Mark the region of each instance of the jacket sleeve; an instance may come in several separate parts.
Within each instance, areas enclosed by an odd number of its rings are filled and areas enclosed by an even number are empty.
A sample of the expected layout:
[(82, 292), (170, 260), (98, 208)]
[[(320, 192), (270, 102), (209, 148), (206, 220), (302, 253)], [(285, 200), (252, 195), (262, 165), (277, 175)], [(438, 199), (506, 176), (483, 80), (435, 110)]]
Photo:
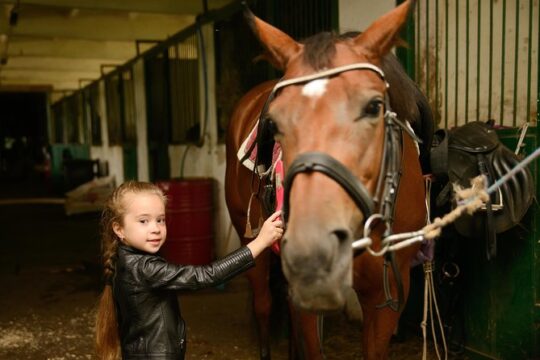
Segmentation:
[(178, 265), (172, 264), (157, 256), (153, 256), (142, 260), (139, 265), (139, 274), (146, 285), (151, 288), (158, 289), (180, 290), (185, 289), (197, 289), (219, 285), (255, 265), (251, 251), (247, 247), (243, 246), (225, 257), (210, 264), (201, 266), (187, 265)]

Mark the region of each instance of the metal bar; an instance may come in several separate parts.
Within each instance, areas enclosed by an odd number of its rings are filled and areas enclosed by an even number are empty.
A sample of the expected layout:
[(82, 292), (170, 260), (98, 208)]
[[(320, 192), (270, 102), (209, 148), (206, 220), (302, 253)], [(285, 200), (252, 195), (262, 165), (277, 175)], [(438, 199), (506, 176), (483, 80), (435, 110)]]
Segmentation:
[(455, 80), (454, 97), (454, 126), (458, 126), (458, 106), (459, 100), (458, 96), (459, 92), (459, 43), (459, 14), (460, 2), (459, 0), (455, 0), (455, 20), (456, 18), (455, 27), (455, 72), (454, 76)]
[(467, 0), (466, 3), (466, 47), (465, 52), (466, 50), (466, 62), (465, 66), (466, 70), (465, 83), (465, 123), (468, 123), (469, 96), (469, 64), (470, 42), (470, 18), (469, 14), (470, 6), (470, 0)]
[(430, 0), (427, 0), (426, 3), (425, 14), (426, 12), (425, 19), (425, 23), (426, 21), (425, 27), (426, 31), (425, 38), (425, 74), (426, 88), (425, 92), (426, 98), (430, 99), (430, 85), (429, 80), (430, 76), (430, 66), (429, 68), (430, 61), (429, 50), (430, 52), (429, 39), (429, 31), (430, 27), (429, 14), (429, 4)]
[(488, 72), (489, 76), (488, 89), (488, 120), (492, 120), (492, 101), (493, 79), (493, 72), (492, 74), (493, 66), (493, 22), (494, 24), (493, 15), (493, 1), (490, 1), (490, 12), (489, 20), (490, 18), (489, 37), (489, 67)]
[(435, 114), (436, 124), (440, 124), (439, 96), (440, 98), (439, 83), (439, 45), (440, 47), (439, 40), (439, 0), (435, 0), (435, 14), (436, 12), (435, 21)]
[[(108, 68), (118, 68), (119, 66), (120, 65), (112, 64), (101, 64), (100, 66), (100, 70), (101, 76), (107, 75), (105, 73), (105, 69)], [(116, 71), (114, 70), (110, 73), (114, 73)]]
[(136, 54), (138, 57), (141, 53), (140, 45), (143, 44), (157, 44), (161, 42), (160, 40), (143, 40), (137, 39), (135, 40), (136, 48)]
[[(536, 122), (537, 138), (537, 142), (540, 137), (540, 126), (537, 125), (540, 123), (540, 55), (536, 57), (538, 58), (537, 62), (537, 79), (538, 77), (537, 86), (537, 114), (536, 118), (537, 124)], [(540, 50), (540, 20), (538, 23), (537, 42), (538, 40), (537, 49), (537, 55)], [(538, 7), (539, 13), (539, 18), (540, 16), (540, 3)], [(538, 178), (538, 182), (540, 183), (540, 175)], [(540, 189), (540, 187), (537, 187), (537, 189)]]
[[(181, 115), (184, 109), (182, 103), (184, 99), (180, 96), (181, 92), (180, 90), (181, 82), (180, 76), (181, 68), (180, 70), (181, 58), (181, 44), (180, 42), (172, 46), (173, 54), (173, 60), (169, 58), (168, 63), (173, 70), (170, 74), (172, 78), (171, 81), (174, 90), (174, 99), (171, 99), (171, 103), (174, 103), (174, 108), (172, 105), (173, 113), (171, 119), (172, 124), (171, 138), (172, 140), (174, 136), (174, 142), (178, 142), (178, 128), (182, 129), (182, 136), (185, 137), (186, 132), (184, 127), (185, 119), (183, 119)], [(179, 141), (183, 142), (184, 138)], [(209, 11), (206, 8), (205, 12)]]
[(415, 75), (415, 80), (419, 83), (421, 79), (421, 75), (420, 68), (421, 60), (420, 55), (421, 51), (421, 43), (420, 39), (421, 27), (421, 16), (420, 10), (421, 6), (421, 2), (418, 2), (416, 8), (416, 19), (419, 19), (416, 23), (416, 40), (417, 50), (415, 56), (416, 54), (415, 68), (416, 66)]
[(514, 79), (513, 102), (513, 127), (516, 127), (517, 123), (517, 100), (518, 78), (518, 70), (519, 66), (518, 62), (519, 58), (519, 37), (520, 33), (519, 29), (520, 25), (519, 21), (520, 15), (519, 17), (520, 11), (520, 0), (516, 0), (516, 9), (515, 28), (516, 26), (515, 33), (515, 47), (514, 52), (515, 50), (514, 59)]
[(406, 47), (398, 47), (396, 51), (397, 55), (405, 69), (410, 78), (416, 81), (416, 77), (415, 66), (416, 55), (419, 50), (417, 47), (415, 36), (415, 27), (417, 22), (415, 17), (411, 16), (408, 19), (405, 25), (403, 36), (408, 46)]
[(448, 12), (449, 4), (449, 0), (445, 0), (445, 107), (444, 105), (445, 111), (444, 110), (445, 118), (445, 128), (448, 128), (448, 87), (449, 89), (448, 82), (448, 74), (449, 70), (448, 61), (449, 55), (448, 57), (449, 48), (448, 44), (449, 36), (448, 37), (449, 31), (449, 25), (448, 23), (449, 19)]
[(331, 31), (339, 32), (340, 25), (339, 22), (339, 1), (337, 0), (332, 0), (331, 3), (331, 10), (330, 10), (332, 15), (331, 20)]
[(477, 62), (476, 67), (477, 77), (476, 100), (476, 121), (480, 120), (480, 100), (481, 78), (481, 73), (480, 69), (481, 59), (481, 18), (482, 20), (481, 13), (481, 8), (482, 0), (478, 1), (477, 20)]
[[(536, 106), (537, 104), (536, 113), (536, 134), (535, 145), (538, 146), (538, 142), (540, 138), (540, 125), (539, 127), (540, 119), (540, 56), (538, 53), (540, 50), (540, 21), (538, 21), (537, 37), (537, 65), (537, 95)], [(540, 176), (536, 175), (536, 195), (538, 199), (540, 192)], [(540, 18), (540, 5), (537, 1), (538, 7), (538, 15), (536, 19)], [(539, 215), (537, 214), (535, 218), (537, 220), (536, 224), (538, 224)], [(535, 235), (539, 234), (537, 227), (535, 230)], [(535, 263), (536, 267), (538, 264), (538, 260)], [(536, 245), (536, 249), (538, 249), (538, 242)], [(536, 162), (537, 166), (538, 166), (538, 161)]]
[(531, 114), (530, 115), (531, 109), (531, 98), (532, 76), (532, 42), (533, 8), (533, 0), (529, 0), (529, 6), (528, 39), (528, 49), (527, 72), (527, 93), (526, 116), (526, 120), (528, 124), (532, 119), (530, 118)]
[(94, 79), (88, 78), (79, 78), (78, 80), (79, 90), (83, 88), (83, 86), (81, 86), (85, 83), (90, 83), (94, 81)]
[(501, 57), (501, 92), (500, 97), (501, 95), (500, 104), (500, 117), (499, 122), (502, 126), (503, 122), (504, 112), (504, 106), (505, 74), (505, 63), (506, 33), (506, 0), (503, 0), (502, 7), (503, 5), (502, 14), (502, 24), (501, 28), (502, 34)]

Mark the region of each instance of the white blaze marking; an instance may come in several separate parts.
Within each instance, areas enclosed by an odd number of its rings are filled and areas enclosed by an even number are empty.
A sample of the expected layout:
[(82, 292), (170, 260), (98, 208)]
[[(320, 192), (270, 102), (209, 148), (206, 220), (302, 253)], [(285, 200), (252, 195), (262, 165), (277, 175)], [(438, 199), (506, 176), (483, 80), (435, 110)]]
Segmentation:
[(312, 97), (314, 98), (322, 96), (326, 91), (326, 88), (328, 81), (327, 77), (323, 79), (317, 79), (310, 82), (305, 85), (302, 90), (302, 95), (306, 96), (307, 97)]

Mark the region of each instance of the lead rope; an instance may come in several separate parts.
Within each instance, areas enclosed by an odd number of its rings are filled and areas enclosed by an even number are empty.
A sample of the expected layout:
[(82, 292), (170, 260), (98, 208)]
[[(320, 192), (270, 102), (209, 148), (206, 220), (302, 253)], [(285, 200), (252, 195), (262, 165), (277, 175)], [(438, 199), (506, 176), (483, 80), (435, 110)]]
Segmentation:
[[(424, 300), (423, 319), (421, 323), (423, 338), (423, 352), (422, 359), (427, 360), (427, 332), (428, 312), (430, 320), (435, 351), (439, 360), (441, 359), (436, 333), (435, 329), (436, 329), (433, 313), (433, 307), (435, 307), (436, 317), (441, 335), (444, 349), (444, 359), (447, 360), (448, 353), (444, 330), (438, 306), (433, 278), (433, 261), (427, 261), (423, 264), (424, 276)], [(431, 178), (426, 178), (425, 180), (427, 219), (427, 223), (431, 224), (430, 214), (431, 208)]]
[(515, 155), (519, 155), (520, 152), (523, 146), (523, 143), (530, 123), (526, 122), (521, 126), (520, 130), (520, 134), (519, 138), (515, 151), (514, 150)]

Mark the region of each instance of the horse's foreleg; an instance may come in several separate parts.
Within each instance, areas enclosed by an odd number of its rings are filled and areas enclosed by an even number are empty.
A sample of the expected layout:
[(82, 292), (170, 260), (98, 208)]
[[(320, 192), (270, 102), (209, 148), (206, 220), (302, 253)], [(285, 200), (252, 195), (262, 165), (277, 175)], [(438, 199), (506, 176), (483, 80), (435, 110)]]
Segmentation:
[(324, 359), (320, 337), (319, 330), (319, 317), (315, 314), (304, 311), (297, 308), (289, 301), (289, 306), (291, 317), (291, 334), (289, 356), (290, 359), (311, 360), (315, 360)]
[(365, 360), (378, 360), (387, 359), (388, 355), (389, 344), (393, 333), (397, 326), (400, 315), (401, 314), (387, 307), (382, 309), (375, 309), (372, 305), (369, 309), (365, 309), (364, 314), (363, 341), (363, 351)]
[[(383, 290), (380, 288), (369, 297), (364, 299), (362, 306), (364, 313), (363, 342), (364, 359), (369, 360), (378, 360), (387, 359), (390, 341), (393, 334), (396, 329), (401, 313), (393, 310), (389, 307), (377, 308), (378, 304), (381, 304), (384, 300)], [(410, 281), (409, 266), (410, 260), (401, 262), (399, 269), (402, 279), (404, 294), (404, 300), (408, 298)], [(390, 281), (393, 297), (397, 298), (397, 286), (394, 278), (390, 275)]]
[(270, 359), (270, 344), (269, 323), (272, 301), (269, 285), (270, 255), (268, 249), (256, 258), (256, 266), (247, 272), (247, 276), (251, 286), (253, 297), (253, 306), (257, 324), (257, 328), (259, 339), (260, 359), (265, 360)]

